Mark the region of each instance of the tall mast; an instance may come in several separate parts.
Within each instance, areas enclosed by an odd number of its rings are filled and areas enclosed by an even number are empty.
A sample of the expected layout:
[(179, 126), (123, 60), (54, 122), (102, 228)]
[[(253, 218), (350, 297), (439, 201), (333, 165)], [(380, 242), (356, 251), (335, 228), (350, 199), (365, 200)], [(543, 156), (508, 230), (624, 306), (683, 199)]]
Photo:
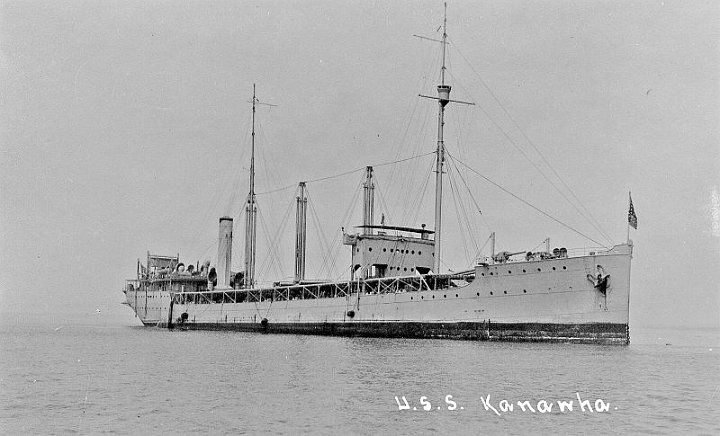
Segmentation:
[(451, 87), (450, 85), (445, 84), (445, 74), (446, 68), (445, 63), (447, 39), (447, 3), (445, 3), (445, 11), (442, 28), (443, 30), (442, 40), (439, 40), (413, 35), (425, 39), (442, 43), (442, 53), (441, 84), (437, 86), (438, 94), (438, 98), (420, 94), (421, 97), (438, 100), (439, 109), (438, 118), (438, 136), (436, 154), (436, 182), (435, 205), (435, 234), (434, 273), (439, 274), (441, 265), (441, 241), (442, 219), (442, 179), (445, 151), (443, 135), (445, 106), (450, 102), (470, 105), (474, 105), (474, 103), (449, 99)]
[(438, 103), (439, 107), (438, 120), (438, 136), (436, 154), (436, 183), (435, 206), (435, 245), (434, 272), (439, 275), (441, 266), (441, 246), (442, 212), (442, 190), (444, 155), (444, 139), (443, 135), (444, 119), (444, 108), (448, 104), (451, 87), (445, 84), (445, 61), (446, 43), (447, 35), (446, 31), (447, 19), (447, 5), (445, 2), (445, 11), (443, 23), (442, 50), (441, 84), (437, 86), (438, 92)]
[(253, 84), (252, 111), (251, 155), (249, 190), (246, 207), (245, 256), (245, 284), (246, 288), (252, 288), (255, 282), (255, 255), (256, 233), (256, 217), (257, 211), (255, 201), (255, 191), (254, 187), (255, 179), (255, 116), (257, 99), (255, 89), (255, 84)]
[(252, 288), (255, 284), (256, 244), (257, 208), (256, 204), (255, 183), (255, 121), (256, 105), (262, 105), (272, 107), (277, 105), (266, 103), (259, 101), (256, 96), (256, 87), (253, 83), (252, 112), (251, 154), (249, 190), (246, 207), (245, 252), (245, 288)]

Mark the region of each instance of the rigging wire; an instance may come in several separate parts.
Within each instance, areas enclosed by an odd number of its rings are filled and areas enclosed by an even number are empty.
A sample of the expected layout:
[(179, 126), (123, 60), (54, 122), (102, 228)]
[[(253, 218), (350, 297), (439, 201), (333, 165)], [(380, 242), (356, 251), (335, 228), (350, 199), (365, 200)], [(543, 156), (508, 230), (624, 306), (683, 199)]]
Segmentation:
[(454, 165), (456, 171), (467, 191), (478, 213), (482, 216), (482, 211), (477, 201), (472, 193), (472, 191), (466, 181), (456, 164), (453, 162), (450, 164)]
[[(454, 172), (452, 170), (454, 166), (450, 165), (448, 171), (451, 181), (452, 179), (451, 188), (457, 191), (453, 194), (456, 195), (468, 230), (470, 240), (473, 244), (476, 250), (478, 247), (476, 236), (480, 233), (473, 228), (471, 216), (466, 207), (472, 205), (467, 205), (462, 201), (462, 197), (460, 191), (460, 186), (458, 185), (457, 178), (459, 174), (456, 167)], [(459, 216), (459, 212), (457, 215)]]
[(583, 213), (574, 202), (569, 199), (566, 194), (555, 185), (550, 179), (518, 146), (481, 105), (482, 111), (510, 142), (540, 173), (565, 199), (584, 218), (610, 242), (612, 241), (608, 234), (580, 200), (571, 188), (548, 161), (544, 155), (518, 124), (485, 81), (457, 46), (458, 45), (452, 45), (458, 52), (478, 78), (480, 82), (489, 93), (502, 110), (507, 117), (517, 129), (522, 136), (541, 158), (545, 164), (562, 184), (585, 212)]
[[(357, 172), (365, 170), (366, 166), (364, 166), (359, 168), (328, 176), (318, 178), (314, 179), (310, 179), (305, 181), (306, 184), (318, 182), (336, 178), (348, 175)], [(389, 162), (384, 162), (379, 164), (371, 165), (375, 168), (399, 163), (423, 157), (427, 156), (434, 153), (434, 151), (420, 155), (412, 156), (406, 158), (393, 161)], [(263, 195), (277, 192), (289, 189), (297, 185), (290, 185), (260, 193), (256, 193), (256, 195)]]
[[(327, 272), (328, 278), (335, 269), (339, 257), (338, 254), (343, 244), (338, 240), (344, 236), (338, 233), (336, 237), (333, 241), (333, 248), (334, 250), (328, 258), (324, 259), (319, 271), (322, 272), (329, 259), (330, 264), (327, 268)], [(359, 180), (358, 184), (354, 190), (355, 193), (352, 198), (340, 222), (345, 225), (342, 227), (349, 226), (349, 221), (357, 206), (359, 197), (362, 190), (361, 188), (364, 182), (364, 176)]]
[(279, 240), (284, 231), (290, 216), (294, 200), (294, 196), (293, 196), (283, 216), (279, 229), (275, 234), (275, 238), (271, 240), (265, 221), (264, 215), (262, 214), (259, 205), (257, 208), (259, 220), (263, 228), (269, 248), (268, 252), (263, 260), (260, 264), (259, 277), (266, 273), (269, 273), (274, 263), (277, 263), (278, 272), (278, 276), (282, 276), (283, 272), (283, 266), (280, 255), (278, 251)]
[(322, 226), (318, 215), (314, 205), (314, 201), (312, 200), (308, 189), (306, 189), (306, 194), (310, 208), (311, 214), (311, 221), (314, 220), (313, 223), (315, 225), (315, 229), (319, 237), (317, 239), (321, 254), (324, 253), (324, 257), (328, 256), (331, 251), (324, 232), (322, 232)]
[[(413, 204), (417, 204), (417, 208), (415, 210), (415, 214), (413, 218), (412, 222), (417, 222), (419, 216), (421, 211), (421, 206), (423, 202), (427, 189), (433, 173), (432, 169), (436, 162), (431, 161), (427, 171), (427, 175), (422, 189), (420, 192), (418, 201)], [(408, 213), (409, 208), (404, 208), (405, 213), (403, 215), (402, 222), (406, 222), (409, 212)]]
[(495, 120), (490, 115), (484, 107), (480, 105), (478, 105), (483, 112), (500, 131), (503, 135), (511, 144), (540, 174), (580, 215), (584, 218), (604, 237), (610, 241), (610, 238), (597, 226), (581, 211), (579, 209), (576, 204), (572, 202), (564, 192), (558, 188), (558, 187), (547, 175), (525, 152)]
[(384, 211), (385, 212), (381, 211), (381, 216), (385, 215), (388, 221), (388, 222), (392, 222), (391, 217), (390, 211), (384, 197), (382, 189), (380, 187), (379, 180), (380, 179), (376, 177), (374, 180), (375, 182), (375, 186), (378, 193), (379, 202), (382, 208), (383, 207), (384, 207)]
[[(231, 154), (228, 159), (223, 160), (224, 165), (214, 173), (220, 175), (215, 179), (220, 181), (220, 189), (213, 189), (207, 203), (207, 207), (201, 207), (204, 213), (197, 215), (199, 219), (190, 224), (190, 228), (203, 229), (196, 232), (194, 237), (191, 240), (190, 247), (196, 247), (202, 243), (205, 238), (209, 237), (212, 226), (207, 225), (211, 220), (211, 216), (214, 211), (218, 210), (221, 202), (231, 194), (234, 199), (239, 189), (239, 177), (231, 177), (235, 171), (236, 167), (233, 163), (242, 162), (248, 147), (234, 147), (231, 147)], [(249, 137), (251, 115), (248, 115), (245, 124), (245, 133), (242, 137)], [(228, 214), (232, 215), (232, 211), (228, 206), (225, 210)], [(231, 180), (236, 179), (236, 183), (223, 183), (227, 180)], [(228, 194), (228, 187), (231, 187), (231, 192)]]
[[(492, 237), (490, 234), (481, 247), (479, 248), (475, 254), (474, 259), (479, 259), (483, 251)], [(493, 254), (495, 253), (490, 253)]]
[[(397, 158), (403, 154), (405, 149), (405, 144), (414, 144), (411, 154), (416, 155), (422, 152), (424, 147), (425, 142), (424, 138), (429, 134), (425, 127), (431, 116), (431, 109), (430, 105), (422, 104), (423, 110), (418, 119), (422, 122), (419, 129), (412, 129), (413, 137), (406, 141), (418, 107), (421, 103), (421, 99), (415, 98), (412, 112), (409, 118), (405, 124), (405, 129), (395, 156)], [(418, 84), (414, 89), (427, 89), (431, 80), (433, 80), (434, 72), (438, 70), (441, 64), (441, 53), (437, 50), (431, 50), (433, 61), (425, 63), (428, 68), (420, 77)], [(396, 186), (395, 180), (397, 174), (400, 180), (397, 185), (404, 187), (407, 180), (415, 174), (415, 171), (403, 173), (393, 169), (388, 178), (389, 186)]]
[[(434, 117), (432, 105), (422, 104), (420, 99), (416, 97), (413, 115), (405, 126), (405, 133), (396, 156), (400, 156), (403, 150), (410, 149), (413, 156), (419, 155), (426, 149), (425, 145), (432, 141), (430, 130), (427, 127)], [(387, 180), (387, 186), (392, 189), (391, 198), (399, 198), (396, 208), (405, 213), (417, 205), (409, 203), (411, 199), (407, 192), (414, 191), (414, 187), (422, 183), (422, 170), (423, 166), (418, 161), (407, 171), (399, 171), (397, 167), (393, 168)], [(433, 62), (424, 63), (428, 67), (421, 77), (421, 87), (413, 89), (427, 89), (435, 79), (435, 72), (439, 70), (442, 63), (442, 57), (439, 50), (431, 50)], [(411, 129), (411, 124), (419, 124), (418, 128)], [(416, 114), (415, 109), (421, 104), (421, 110)], [(401, 213), (394, 213), (395, 217)], [(407, 135), (408, 130), (412, 135)]]
[[(455, 216), (457, 220), (458, 224), (458, 229), (462, 232), (463, 228), (463, 224), (461, 218), (461, 207), (458, 203), (456, 188), (453, 182), (454, 179), (448, 170), (448, 179), (453, 201), (456, 211)], [(469, 253), (466, 241), (466, 238), (462, 237), (459, 239), (461, 239), (466, 259), (466, 262), (469, 262)]]
[(469, 170), (503, 191), (508, 194), (547, 217), (570, 230), (600, 246), (606, 247), (601, 243), (596, 241), (590, 237), (569, 225), (559, 220), (548, 213), (528, 202), (497, 183), (488, 178), (466, 164), (456, 159), (448, 153), (445, 153), (452, 159), (465, 167)]
[[(483, 214), (479, 206), (477, 201), (474, 196), (465, 178), (457, 165), (453, 160), (449, 160), (449, 168), (454, 168), (456, 173), (457, 173), (466, 189), (473, 204), (468, 206), (472, 209), (473, 205), (475, 210), (477, 210), (479, 218), (479, 221), (481, 221), (485, 228), (489, 230), (491, 227), (488, 223)], [(472, 230), (476, 230), (471, 234), (480, 234), (480, 225)]]

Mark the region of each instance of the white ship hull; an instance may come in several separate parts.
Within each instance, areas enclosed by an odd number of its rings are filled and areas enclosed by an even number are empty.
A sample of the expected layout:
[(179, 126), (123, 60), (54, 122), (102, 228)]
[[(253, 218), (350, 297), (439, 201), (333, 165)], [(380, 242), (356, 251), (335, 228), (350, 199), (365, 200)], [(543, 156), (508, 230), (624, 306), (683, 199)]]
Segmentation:
[[(272, 333), (301, 333), (369, 336), (548, 341), (570, 341), (627, 344), (629, 340), (628, 326), (632, 245), (619, 245), (606, 252), (585, 256), (501, 263), (475, 267), (475, 278), (468, 285), (434, 290), (381, 289), (376, 293), (354, 292), (338, 297), (318, 298), (313, 296), (297, 299), (262, 298), (252, 302), (236, 302), (240, 291), (230, 290), (223, 291), (226, 297), (217, 302), (210, 298), (210, 292), (192, 293), (172, 291), (153, 291), (138, 289), (126, 291), (127, 301), (144, 324), (195, 329), (222, 329), (256, 331)], [(608, 276), (606, 289), (600, 290), (591, 280), (600, 265)]]

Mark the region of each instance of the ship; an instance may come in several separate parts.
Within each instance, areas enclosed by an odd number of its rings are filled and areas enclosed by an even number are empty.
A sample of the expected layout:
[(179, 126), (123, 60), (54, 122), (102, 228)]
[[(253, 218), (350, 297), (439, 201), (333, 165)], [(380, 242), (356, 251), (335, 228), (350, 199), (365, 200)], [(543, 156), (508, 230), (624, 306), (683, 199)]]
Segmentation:
[(514, 252), (495, 252), (495, 233), (491, 233), (491, 254), (477, 259), (469, 270), (441, 273), (441, 249), (444, 165), (447, 157), (444, 139), (445, 111), (448, 104), (473, 104), (450, 99), (451, 86), (445, 82), (446, 17), (442, 24), (442, 64), (436, 96), (424, 96), (437, 101), (438, 111), (437, 142), (435, 146), (435, 186), (434, 229), (375, 222), (375, 183), (373, 166), (365, 167), (363, 189), (363, 219), (356, 231), (343, 229), (342, 242), (350, 252), (351, 265), (346, 280), (309, 280), (305, 277), (307, 241), (307, 199), (304, 182), (299, 183), (296, 201), (295, 260), (293, 280), (262, 285), (256, 279), (256, 246), (257, 208), (255, 186), (255, 112), (259, 101), (253, 84), (249, 190), (245, 206), (244, 258), (242, 271), (232, 271), (233, 217), (219, 217), (217, 263), (185, 264), (178, 255), (165, 256), (148, 253), (144, 262), (138, 260), (136, 277), (127, 281), (123, 290), (127, 304), (145, 326), (191, 330), (224, 330), (268, 333), (506, 341), (567, 342), (629, 345), (630, 274), (633, 245), (629, 237), (629, 227), (635, 218), (631, 198), (627, 242), (597, 249), (550, 248), (549, 237), (543, 249)]

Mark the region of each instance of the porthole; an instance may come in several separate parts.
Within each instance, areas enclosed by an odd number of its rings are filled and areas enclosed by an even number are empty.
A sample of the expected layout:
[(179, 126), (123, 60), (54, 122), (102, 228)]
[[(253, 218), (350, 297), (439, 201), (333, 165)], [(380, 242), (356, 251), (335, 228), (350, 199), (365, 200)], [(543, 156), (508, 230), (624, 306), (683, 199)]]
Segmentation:
[(412, 250), (411, 254), (415, 254), (415, 252), (416, 251)]
[(421, 255), (422, 254), (421, 251), (418, 251), (418, 255)]
[(413, 300), (413, 297), (411, 295), (411, 300)]
[(539, 271), (537, 272), (541, 272), (541, 269), (540, 268), (536, 269)]
[(448, 297), (446, 296), (448, 295), (444, 294), (444, 298)]
[(421, 299), (424, 299), (424, 296), (421, 296)]
[(390, 250), (391, 254), (393, 251), (392, 247)]
[(523, 293), (527, 293), (527, 289), (526, 291), (524, 288)]
[(383, 248), (383, 252), (386, 252), (387, 251), (386, 248)]
[(460, 297), (458, 296), (460, 295), (456, 294), (456, 298)]
[(563, 270), (566, 270), (566, 266), (563, 266)]
[(407, 267), (406, 268), (405, 266), (404, 271), (407, 271)]
[(490, 295), (493, 295), (493, 293), (494, 292), (490, 291)]
[(493, 272), (488, 273), (492, 276), (493, 274)]
[(555, 271), (556, 269), (556, 267), (552, 267), (552, 270)]
[(526, 271), (527, 270), (523, 269), (523, 273), (526, 273)]
[(507, 291), (504, 291), (504, 294), (507, 294)]
[(370, 247), (368, 249), (370, 253), (372, 251), (372, 247)]
[(510, 270), (508, 270), (508, 274), (512, 274), (512, 271)]
[(435, 297), (433, 294), (432, 298), (434, 299)]
[(483, 276), (485, 276), (485, 274), (483, 273), (480, 274)]
[(475, 294), (479, 297), (480, 295), (479, 291), (478, 293)]

